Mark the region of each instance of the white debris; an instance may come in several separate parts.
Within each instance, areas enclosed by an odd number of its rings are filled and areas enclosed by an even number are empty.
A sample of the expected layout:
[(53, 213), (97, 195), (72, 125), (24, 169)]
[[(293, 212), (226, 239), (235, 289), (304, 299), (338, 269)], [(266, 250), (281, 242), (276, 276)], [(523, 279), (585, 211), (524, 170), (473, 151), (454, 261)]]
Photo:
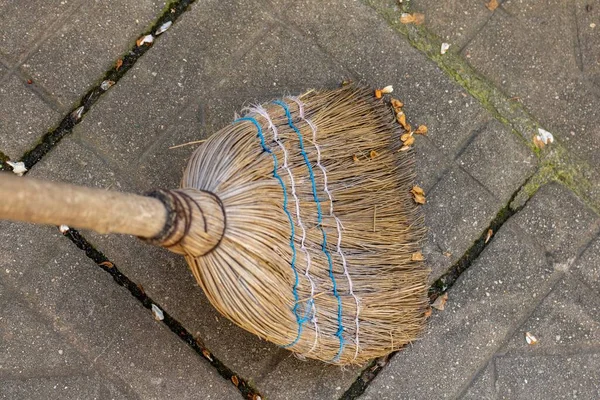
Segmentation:
[(62, 234), (66, 234), (69, 230), (70, 229), (69, 226), (63, 224), (59, 226), (59, 230)]
[(164, 319), (164, 314), (162, 310), (157, 306), (154, 304), (152, 304), (152, 311), (155, 319), (159, 321), (165, 320)]
[(525, 332), (525, 337), (527, 344), (532, 345), (533, 345), (537, 344), (538, 340), (537, 339), (534, 335), (529, 332)]
[(441, 48), (440, 52), (442, 55), (446, 53), (450, 46), (450, 44), (448, 43), (443, 43), (441, 44)]
[(81, 106), (75, 110), (71, 113), (71, 116), (74, 121), (77, 121), (82, 118), (81, 117), (83, 113), (84, 109), (84, 106)]
[(538, 128), (538, 137), (544, 144), (553, 143), (554, 140), (553, 135), (549, 132), (541, 128)]
[(157, 36), (161, 34), (171, 27), (172, 23), (172, 21), (168, 21), (163, 24), (156, 30), (155, 35), (157, 35)]
[(387, 85), (389, 86), (385, 86), (382, 90), (381, 88), (381, 93), (386, 94), (392, 93), (393, 91), (393, 86), (391, 85)]
[(107, 90), (115, 84), (115, 82), (111, 80), (106, 80), (102, 82), (100, 86), (103, 91), (105, 91)]
[(26, 168), (24, 163), (22, 162), (15, 162), (7, 161), (6, 163), (12, 167), (12, 170), (16, 175), (21, 176), (26, 172), (27, 172), (27, 168)]
[(139, 39), (138, 39), (136, 43), (138, 47), (143, 45), (145, 44), (149, 44), (153, 43), (154, 39), (153, 35), (149, 34), (144, 36)]

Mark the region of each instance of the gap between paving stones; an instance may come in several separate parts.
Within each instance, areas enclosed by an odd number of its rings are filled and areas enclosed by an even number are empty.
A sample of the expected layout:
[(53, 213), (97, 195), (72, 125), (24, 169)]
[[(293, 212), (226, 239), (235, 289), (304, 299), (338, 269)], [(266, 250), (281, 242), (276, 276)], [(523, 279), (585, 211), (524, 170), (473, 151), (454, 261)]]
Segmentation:
[[(74, 108), (64, 117), (56, 128), (43, 135), (36, 146), (24, 154), (20, 160), (28, 170), (44, 157), (62, 138), (71, 133), (74, 127), (80, 122), (82, 118), (110, 87), (117, 83), (135, 64), (139, 58), (151, 48), (153, 44), (143, 44), (138, 47), (136, 42), (133, 48), (121, 57), (118, 61), (120, 65), (115, 61), (114, 67), (107, 71), (97, 85), (88, 91)], [(162, 13), (148, 29), (139, 36), (140, 38), (151, 33), (157, 39), (155, 33), (165, 23), (170, 22), (175, 23), (195, 0), (175, 0), (168, 3)], [(1, 162), (0, 170), (13, 170), (5, 162)], [(102, 82), (114, 82), (109, 86), (102, 89)], [(8, 159), (4, 154), (0, 153), (0, 161), (7, 161)]]
[(373, 9), (397, 32), (405, 37), (412, 46), (421, 52), (476, 99), (499, 121), (510, 128), (537, 156), (542, 166), (537, 176), (529, 181), (529, 185), (522, 189), (529, 196), (546, 183), (556, 181), (566, 186), (580, 197), (582, 201), (596, 212), (600, 214), (600, 198), (589, 194), (594, 186), (589, 178), (593, 178), (595, 169), (576, 155), (567, 151), (557, 138), (543, 150), (536, 148), (532, 140), (541, 126), (517, 99), (510, 99), (499, 89), (482, 76), (462, 58), (459, 51), (450, 49), (444, 56), (440, 52), (442, 40), (423, 25), (403, 24), (399, 22), (401, 13), (411, 11), (408, 1), (399, 6), (394, 0), (360, 0)]
[(195, 337), (156, 302), (147, 295), (141, 285), (135, 283), (126, 276), (102, 253), (96, 249), (75, 229), (69, 229), (63, 234), (71, 241), (102, 269), (111, 275), (116, 283), (125, 288), (146, 308), (153, 311), (156, 319), (155, 306), (162, 312), (161, 321), (174, 333), (197, 353), (207, 360), (223, 378), (233, 383), (238, 389), (245, 399), (259, 400), (262, 398), (259, 392), (246, 380), (242, 378), (226, 366), (207, 349), (202, 343), (200, 338)]

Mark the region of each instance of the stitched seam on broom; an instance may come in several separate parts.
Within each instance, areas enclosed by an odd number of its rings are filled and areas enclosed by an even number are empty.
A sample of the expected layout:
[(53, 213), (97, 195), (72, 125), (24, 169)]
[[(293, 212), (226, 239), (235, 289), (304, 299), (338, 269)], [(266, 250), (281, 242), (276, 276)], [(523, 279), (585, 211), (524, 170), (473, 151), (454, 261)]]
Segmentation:
[(337, 290), (337, 284), (333, 272), (333, 263), (331, 255), (327, 249), (327, 236), (322, 224), (323, 220), (321, 207), (316, 188), (316, 183), (313, 170), (305, 150), (304, 147), (302, 134), (294, 124), (288, 107), (286, 103), (280, 100), (276, 100), (272, 103), (279, 105), (284, 109), (288, 122), (289, 127), (294, 131), (298, 137), (300, 150), (308, 170), (311, 181), (312, 191), (317, 208), (318, 225), (323, 237), (322, 250), (327, 257), (329, 268), (329, 274), (333, 286), (332, 291), (337, 300), (338, 306), (338, 311), (337, 315), (338, 323), (338, 329), (335, 335), (339, 338), (340, 346), (337, 354), (331, 361), (338, 361), (343, 351), (344, 344), (343, 333), (342, 308), (341, 298)]
[(291, 191), (295, 200), (297, 220), (302, 232), (301, 249), (305, 253), (307, 264), (306, 269), (304, 274), (311, 285), (311, 294), (308, 302), (313, 316), (310, 322), (313, 322), (315, 331), (315, 338), (312, 346), (308, 353), (311, 353), (316, 347), (318, 343), (319, 331), (316, 307), (314, 299), (315, 293), (315, 284), (309, 273), (311, 262), (310, 253), (305, 245), (306, 235), (306, 230), (301, 220), (299, 200), (297, 196), (295, 183), (292, 172), (287, 163), (288, 157), (288, 153), (285, 147), (279, 138), (277, 127), (275, 126), (266, 109), (260, 105), (249, 107), (245, 107), (242, 111), (257, 114), (263, 117), (268, 122), (268, 127), (273, 133), (274, 140), (278, 144), (282, 151), (284, 156), (284, 160), (283, 167), (287, 172), (290, 179)]
[(333, 198), (331, 193), (327, 185), (327, 176), (326, 169), (321, 163), (321, 155), (320, 148), (317, 143), (317, 128), (311, 120), (305, 117), (304, 110), (304, 104), (296, 95), (287, 97), (298, 105), (300, 118), (311, 128), (313, 136), (312, 144), (313, 144), (317, 152), (317, 165), (323, 173), (324, 185), (324, 190), (328, 195), (330, 203), (330, 216), (335, 219), (338, 234), (337, 249), (337, 253), (341, 256), (344, 273), (348, 281), (349, 287), (349, 293), (354, 299), (356, 304), (355, 325), (356, 329), (355, 342), (355, 354), (353, 360), (356, 360), (359, 350), (359, 311), (359, 298), (354, 294), (353, 287), (353, 283), (347, 267), (347, 261), (341, 247), (342, 234), (343, 226), (340, 220), (334, 213)]
[(287, 191), (284, 182), (277, 172), (278, 164), (276, 155), (267, 147), (266, 148), (265, 139), (260, 125), (253, 117), (242, 117), (237, 119), (233, 122), (234, 124), (242, 121), (250, 121), (257, 129), (262, 149), (272, 156), (274, 165), (273, 175), (279, 182), (282, 188), (284, 200), (283, 203), (283, 209), (289, 219), (291, 230), (290, 241), (290, 245), (292, 249), (292, 254), (291, 267), (294, 273), (295, 282), (292, 290), (294, 298), (295, 304), (292, 310), (296, 318), (298, 325), (298, 330), (296, 339), (291, 343), (283, 347), (290, 347), (297, 343), (302, 333), (302, 325), (306, 318), (300, 318), (298, 313), (299, 299), (297, 289), (299, 282), (299, 277), (295, 267), (296, 255), (296, 251), (294, 242), (295, 230), (292, 217), (287, 208)]

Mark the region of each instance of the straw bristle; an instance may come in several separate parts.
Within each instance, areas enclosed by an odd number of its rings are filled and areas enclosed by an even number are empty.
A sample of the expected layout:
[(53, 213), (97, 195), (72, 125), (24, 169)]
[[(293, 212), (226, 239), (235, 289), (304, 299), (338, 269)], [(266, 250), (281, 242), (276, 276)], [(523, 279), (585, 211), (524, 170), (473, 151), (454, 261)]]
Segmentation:
[(181, 186), (212, 192), (222, 200), (226, 216), (225, 234), (219, 246), (207, 255), (198, 258), (186, 257), (193, 273), (211, 302), (221, 313), (246, 330), (304, 356), (338, 364), (361, 363), (398, 349), (415, 339), (422, 330), (425, 319), (428, 270), (422, 262), (411, 260), (411, 255), (419, 251), (424, 232), (423, 221), (410, 193), (414, 178), (412, 152), (398, 152), (402, 130), (390, 109), (369, 90), (348, 85), (334, 91), (310, 92), (297, 98), (287, 98), (248, 109), (246, 115), (210, 138), (192, 155)]

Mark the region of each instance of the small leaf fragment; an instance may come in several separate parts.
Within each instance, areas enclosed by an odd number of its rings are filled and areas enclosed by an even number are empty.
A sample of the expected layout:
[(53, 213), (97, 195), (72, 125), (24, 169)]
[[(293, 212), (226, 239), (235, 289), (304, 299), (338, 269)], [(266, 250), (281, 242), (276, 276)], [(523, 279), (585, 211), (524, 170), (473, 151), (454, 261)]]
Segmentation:
[(485, 240), (485, 242), (483, 243), (487, 244), (493, 235), (493, 230), (491, 229), (490, 228), (487, 232)]
[(407, 24), (414, 23), (415, 19), (415, 18), (412, 14), (406, 13), (402, 13), (400, 17), (400, 22), (404, 24)]
[(395, 98), (393, 98), (391, 99), (391, 103), (392, 107), (396, 110), (396, 112), (400, 111), (399, 108), (400, 110), (403, 106), (403, 103), (399, 100)]
[(97, 265), (108, 267), (106, 268), (110, 268), (109, 269), (114, 267), (114, 264), (112, 262), (108, 261), (105, 261), (100, 263)]
[(411, 255), (411, 261), (423, 261), (424, 259), (424, 257), (422, 253), (420, 252), (416, 252)]
[(377, 99), (381, 99), (382, 97), (382, 91), (380, 89), (376, 89), (375, 92), (375, 96)]
[(379, 155), (375, 150), (371, 150), (370, 153), (370, 158), (373, 159)]
[(530, 332), (526, 332), (525, 335), (525, 337), (527, 344), (532, 345), (534, 345), (538, 343), (538, 341), (536, 337), (532, 334)]
[(413, 194), (413, 198), (416, 203), (419, 204), (426, 204), (426, 200), (425, 196), (416, 194)]
[(237, 376), (233, 375), (231, 378), (232, 383), (237, 387), (239, 384), (239, 380)]
[(412, 135), (412, 133), (411, 132), (407, 133), (406, 133), (400, 136), (402, 137), (400, 138), (402, 142), (404, 142), (409, 139)]
[(420, 195), (424, 196), (425, 194), (424, 190), (420, 187), (418, 185), (414, 185), (410, 192), (416, 195)]
[(398, 151), (406, 151), (410, 149), (410, 146), (407, 146), (405, 145), (401, 147)]
[(115, 66), (117, 71), (120, 69), (123, 64), (123, 60), (122, 59), (118, 59)]
[(450, 258), (452, 255), (452, 253), (448, 252), (443, 252), (443, 255), (448, 258)]
[(430, 306), (425, 312), (424, 314), (425, 318), (429, 318), (432, 314), (432, 309)]
[(414, 13), (413, 15), (415, 19), (414, 22), (415, 25), (420, 25), (424, 23), (425, 19), (425, 15), (421, 13)]
[(415, 134), (424, 135), (426, 135), (428, 131), (428, 130), (427, 126), (423, 125), (419, 125), (415, 132)]
[(497, 0), (490, 0), (486, 5), (486, 6), (490, 11), (494, 11), (499, 5)]
[(405, 128), (406, 126), (406, 118), (405, 114), (401, 111), (396, 114), (396, 118), (398, 122), (401, 125)]
[(412, 146), (410, 145), (414, 144), (415, 140), (414, 136), (410, 135), (410, 136), (407, 140), (402, 143), (407, 146)]
[(431, 307), (436, 309), (442, 311), (445, 309), (445, 305), (448, 299), (448, 293), (446, 292), (442, 295), (437, 297), (433, 304), (432, 303)]
[(353, 160), (355, 163), (359, 163), (360, 161), (357, 155), (355, 153), (353, 156)]
[(213, 360), (213, 359), (210, 352), (208, 350), (204, 349), (202, 351), (203, 356), (207, 359), (212, 362)]

